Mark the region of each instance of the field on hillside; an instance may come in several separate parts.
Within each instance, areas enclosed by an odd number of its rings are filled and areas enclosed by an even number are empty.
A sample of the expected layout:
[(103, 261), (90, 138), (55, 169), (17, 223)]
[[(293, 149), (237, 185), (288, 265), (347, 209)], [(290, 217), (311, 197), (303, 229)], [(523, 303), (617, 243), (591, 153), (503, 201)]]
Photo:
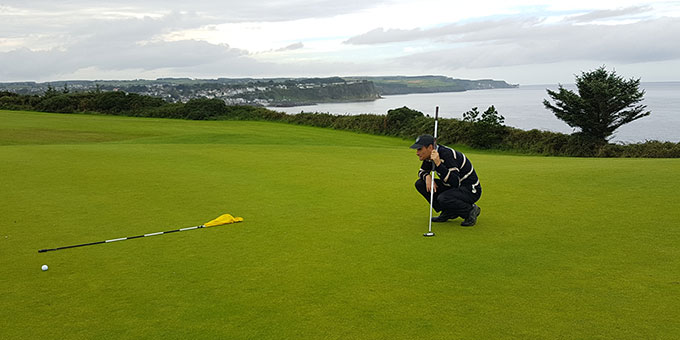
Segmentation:
[[(484, 189), (478, 226), (462, 228), (459, 220), (433, 225), (437, 237), (425, 238), (429, 206), (413, 187), (420, 161), (408, 146), (413, 141), (277, 123), (226, 121), (191, 121), (0, 111), (0, 314), (2, 339), (563, 339), (674, 339), (680, 334), (680, 212), (677, 201), (680, 184), (680, 159), (589, 159), (513, 156), (465, 150), (478, 172)], [(200, 225), (224, 213), (245, 218), (243, 223), (45, 253), (37, 250)]]

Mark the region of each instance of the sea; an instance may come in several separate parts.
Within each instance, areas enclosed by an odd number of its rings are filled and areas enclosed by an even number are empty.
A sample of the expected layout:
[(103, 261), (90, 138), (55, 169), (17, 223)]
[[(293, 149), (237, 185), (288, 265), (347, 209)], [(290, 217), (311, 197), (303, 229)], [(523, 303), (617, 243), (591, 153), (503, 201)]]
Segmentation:
[[(317, 112), (343, 115), (374, 114), (385, 115), (388, 110), (406, 106), (430, 116), (434, 116), (435, 108), (439, 107), (439, 117), (462, 119), (463, 113), (477, 107), (480, 113), (485, 111), (492, 104), (505, 119), (505, 125), (525, 130), (535, 129), (572, 134), (575, 130), (562, 121), (556, 118), (553, 113), (544, 107), (543, 99), (551, 100), (546, 90), (558, 90), (558, 84), (554, 85), (523, 85), (516, 88), (479, 90), (460, 92), (396, 95), (389, 96), (373, 101), (342, 103), (326, 103), (308, 106), (282, 107), (269, 107), (273, 110), (294, 114), (302, 112)], [(650, 115), (624, 125), (617, 129), (610, 141), (620, 143), (637, 143), (653, 140), (675, 142), (680, 142), (680, 81), (676, 82), (649, 82), (640, 84), (640, 88), (645, 91), (644, 100), (639, 104), (646, 105), (646, 111), (651, 111)], [(575, 90), (575, 84), (562, 84), (566, 89)]]

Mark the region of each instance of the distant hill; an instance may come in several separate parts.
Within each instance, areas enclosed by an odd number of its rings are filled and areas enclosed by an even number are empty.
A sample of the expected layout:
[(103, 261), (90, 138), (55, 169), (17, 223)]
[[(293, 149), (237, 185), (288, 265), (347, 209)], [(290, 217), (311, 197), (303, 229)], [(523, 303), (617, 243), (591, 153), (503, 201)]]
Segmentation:
[(49, 89), (66, 92), (101, 91), (122, 91), (161, 98), (169, 102), (184, 102), (196, 98), (218, 98), (229, 104), (265, 106), (293, 106), (332, 102), (346, 102), (369, 101), (377, 99), (382, 95), (390, 95), (416, 93), (451, 92), (486, 89), (517, 87), (504, 81), (490, 80), (473, 80), (455, 79), (443, 76), (386, 76), (384, 77), (338, 77), (316, 78), (230, 78), (204, 79), (180, 78), (159, 78), (155, 80), (136, 79), (132, 80), (103, 80), (87, 81), (81, 80), (46, 82), (42, 83), (24, 82), (0, 83), (0, 90), (29, 95), (42, 95)]
[(161, 98), (169, 102), (186, 102), (195, 98), (216, 98), (233, 105), (274, 106), (286, 106), (309, 105), (328, 102), (346, 102), (369, 101), (381, 98), (372, 81), (362, 80), (348, 80), (338, 77), (326, 78), (268, 78), (264, 79), (244, 78), (195, 79), (185, 78), (159, 78), (155, 80), (136, 79), (132, 80), (59, 81), (42, 83), (28, 82), (0, 83), (0, 91), (7, 91), (27, 95), (42, 95), (50, 89), (66, 92), (102, 91), (120, 91)]
[(436, 76), (428, 75), (426, 76), (389, 76), (367, 77), (345, 77), (346, 80), (365, 80), (372, 81), (381, 95), (391, 95), (415, 93), (457, 92), (472, 90), (503, 88), (512, 88), (520, 86), (518, 85), (509, 84), (505, 81), (488, 79), (476, 80), (457, 79), (444, 76)]

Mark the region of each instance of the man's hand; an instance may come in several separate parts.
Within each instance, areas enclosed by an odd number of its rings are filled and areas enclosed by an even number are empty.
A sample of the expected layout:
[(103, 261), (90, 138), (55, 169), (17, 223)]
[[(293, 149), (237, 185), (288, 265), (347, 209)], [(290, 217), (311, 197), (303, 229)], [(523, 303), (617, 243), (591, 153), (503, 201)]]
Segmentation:
[(436, 166), (439, 166), (441, 164), (441, 160), (437, 150), (432, 150), (430, 157), (430, 159), (434, 162)]
[(426, 186), (427, 192), (430, 192), (432, 187), (434, 188), (434, 192), (438, 191), (437, 190), (437, 187), (436, 182), (433, 182), (432, 179), (431, 175), (427, 175), (426, 178)]

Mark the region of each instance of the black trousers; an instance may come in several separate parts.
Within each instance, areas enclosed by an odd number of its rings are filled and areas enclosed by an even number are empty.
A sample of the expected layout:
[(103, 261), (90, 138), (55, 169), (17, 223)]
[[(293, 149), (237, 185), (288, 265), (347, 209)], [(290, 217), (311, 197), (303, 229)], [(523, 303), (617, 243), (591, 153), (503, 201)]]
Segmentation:
[[(434, 201), (432, 204), (435, 211), (445, 213), (452, 216), (458, 216), (466, 219), (472, 209), (472, 205), (480, 199), (482, 191), (481, 186), (477, 186), (474, 194), (469, 187), (465, 187), (453, 188), (445, 186), (440, 179), (434, 179), (438, 189), (434, 194)], [(431, 194), (427, 190), (425, 181), (419, 178), (415, 184), (417, 190), (429, 203)]]

